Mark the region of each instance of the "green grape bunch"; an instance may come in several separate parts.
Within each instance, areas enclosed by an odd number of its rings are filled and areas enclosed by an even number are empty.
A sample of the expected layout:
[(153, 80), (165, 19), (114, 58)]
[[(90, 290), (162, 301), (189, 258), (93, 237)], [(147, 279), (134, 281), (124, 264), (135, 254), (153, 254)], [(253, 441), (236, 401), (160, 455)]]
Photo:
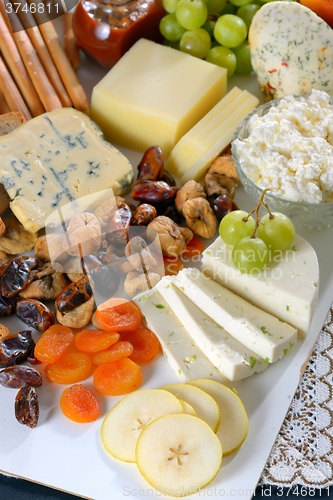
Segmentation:
[[(232, 258), (235, 265), (241, 272), (248, 273), (261, 271), (269, 262), (270, 256), (270, 252), (285, 251), (292, 244), (295, 234), (295, 229), (290, 219), (282, 213), (275, 212), (271, 212), (268, 206), (264, 201), (265, 189), (256, 207), (252, 212), (248, 213), (242, 210), (233, 211), (226, 215), (221, 221), (219, 228), (220, 237), (227, 244), (233, 246), (232, 253)], [(259, 207), (264, 206), (268, 212), (264, 217), (259, 218)], [(256, 214), (256, 221), (255, 221), (251, 214)]]
[(163, 6), (167, 13), (162, 19), (159, 27), (164, 40), (164, 44), (227, 69), (228, 78), (232, 76), (234, 72), (242, 74), (250, 74), (253, 70), (251, 62), (251, 55), (248, 40), (248, 33), (253, 17), (263, 4), (271, 0), (264, 1), (260, 0), (162, 0)]

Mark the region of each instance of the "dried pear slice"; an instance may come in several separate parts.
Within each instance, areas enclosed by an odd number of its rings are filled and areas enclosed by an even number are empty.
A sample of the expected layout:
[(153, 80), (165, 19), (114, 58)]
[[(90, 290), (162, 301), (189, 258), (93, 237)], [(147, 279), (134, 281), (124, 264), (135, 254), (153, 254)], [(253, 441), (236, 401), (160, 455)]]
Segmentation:
[(177, 414), (183, 412), (182, 406), (176, 397), (166, 391), (146, 389), (134, 392), (129, 394), (117, 403), (109, 412), (104, 419), (101, 430), (101, 436), (102, 442), (107, 451), (114, 457), (126, 462), (135, 462), (135, 448), (137, 440), (143, 430), (150, 422), (156, 418), (169, 413)]
[(243, 403), (236, 393), (222, 384), (208, 379), (200, 379), (189, 382), (191, 386), (196, 387), (204, 391), (215, 399), (219, 407), (221, 415), (221, 419), (220, 426), (216, 434), (221, 442), (223, 450), (223, 456), (229, 455), (235, 452), (242, 444), (246, 438), (248, 431), (248, 418)]
[(218, 431), (220, 420), (220, 411), (218, 406), (214, 399), (201, 389), (187, 384), (170, 384), (160, 388), (164, 390), (170, 392), (180, 399), (191, 405), (197, 414), (197, 417), (205, 421), (214, 432)]
[(208, 485), (214, 478), (220, 469), (222, 458), (222, 447), (220, 441), (209, 426), (199, 418), (184, 414), (174, 414), (159, 417), (149, 424), (140, 435), (136, 447), (136, 459), (139, 470), (146, 480), (156, 489), (172, 496), (185, 496), (190, 495)]

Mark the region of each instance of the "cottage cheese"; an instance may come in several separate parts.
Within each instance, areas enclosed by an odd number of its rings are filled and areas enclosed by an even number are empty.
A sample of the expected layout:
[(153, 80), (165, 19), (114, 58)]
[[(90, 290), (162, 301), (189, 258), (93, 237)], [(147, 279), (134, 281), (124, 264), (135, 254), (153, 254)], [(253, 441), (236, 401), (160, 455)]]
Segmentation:
[(263, 189), (270, 188), (273, 195), (292, 201), (321, 204), (333, 202), (333, 106), (330, 102), (330, 97), (325, 91), (313, 90), (308, 98), (301, 96), (297, 97), (289, 96), (282, 99), (277, 105), (270, 108), (267, 114), (261, 117), (254, 115), (249, 122), (249, 136), (243, 140), (235, 140), (234, 145), (242, 167), (246, 175), (258, 186)]

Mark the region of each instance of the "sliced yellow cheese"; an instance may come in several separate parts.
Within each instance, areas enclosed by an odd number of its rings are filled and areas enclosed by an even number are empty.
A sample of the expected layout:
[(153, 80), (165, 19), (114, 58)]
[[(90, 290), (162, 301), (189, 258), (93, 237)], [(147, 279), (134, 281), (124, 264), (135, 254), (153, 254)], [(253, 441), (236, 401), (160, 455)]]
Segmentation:
[[(198, 147), (195, 156), (192, 157), (192, 165), (188, 164), (188, 169), (185, 174), (181, 177), (180, 181), (183, 184), (192, 179), (197, 180), (201, 177), (223, 149), (227, 147), (233, 139), (234, 134), (239, 124), (243, 121), (247, 114), (251, 111), (258, 105), (259, 101), (255, 96), (251, 96), (245, 103), (219, 126), (206, 140), (203, 147)], [(211, 144), (210, 149), (206, 149), (209, 144)]]
[(207, 124), (202, 131), (195, 135), (193, 139), (191, 151), (187, 147), (186, 155), (179, 155), (177, 162), (179, 167), (176, 174), (180, 177), (186, 174), (187, 170), (196, 162), (198, 158), (202, 155), (209, 149), (219, 140), (221, 132), (219, 131), (226, 128), (222, 126), (227, 119), (235, 113), (243, 109), (247, 109), (247, 106), (242, 109), (242, 105), (247, 103), (253, 96), (249, 92), (245, 90), (237, 97), (224, 109)]
[(198, 135), (206, 137), (211, 131), (210, 123), (224, 110), (229, 107), (242, 92), (238, 87), (235, 87), (224, 97), (193, 127), (181, 138), (175, 146), (166, 162), (166, 169), (176, 175), (181, 167), (181, 162), (184, 157), (186, 158), (188, 154), (196, 148), (197, 144), (196, 139)]
[(93, 89), (91, 108), (91, 117), (99, 124), (108, 140), (116, 144), (143, 152), (154, 144), (160, 146), (165, 157), (169, 155), (175, 144), (225, 95), (227, 82), (225, 69), (171, 48), (141, 38)]

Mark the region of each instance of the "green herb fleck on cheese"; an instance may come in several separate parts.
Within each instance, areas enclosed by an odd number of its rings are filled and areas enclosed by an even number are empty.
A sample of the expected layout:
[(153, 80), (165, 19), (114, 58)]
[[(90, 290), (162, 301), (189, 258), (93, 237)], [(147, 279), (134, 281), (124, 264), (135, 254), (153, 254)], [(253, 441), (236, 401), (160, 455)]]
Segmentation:
[[(142, 296), (143, 299), (147, 299), (147, 296), (145, 295)], [(140, 300), (141, 300), (141, 299), (140, 298)]]
[(261, 329), (264, 334), (268, 334), (268, 332), (265, 326), (261, 326)]
[(163, 309), (166, 307), (164, 305), (160, 304), (154, 304), (155, 307), (159, 309)]
[(291, 343), (290, 341), (289, 345), (289, 349), (287, 348), (283, 350), (283, 352), (285, 355), (290, 353), (293, 347), (294, 347), (294, 343)]
[(250, 356), (249, 360), (246, 358), (243, 359), (242, 363), (251, 368), (252, 369), (253, 369), (257, 361), (257, 358), (253, 357), (255, 356)]
[(180, 369), (179, 368), (178, 372), (180, 375), (182, 373)]
[(265, 363), (269, 363), (269, 359), (267, 356), (264, 360)]
[(184, 288), (184, 287), (179, 287), (181, 291), (182, 289), (183, 293), (185, 289)]
[(230, 389), (237, 395), (238, 395), (238, 391), (234, 388)]
[(290, 310), (289, 305), (286, 306), (286, 307), (287, 312), (288, 311)]
[(163, 353), (165, 357), (166, 359), (167, 357), (167, 353), (166, 355), (165, 350)]
[(172, 332), (168, 335), (171, 336), (175, 333), (173, 332)]

